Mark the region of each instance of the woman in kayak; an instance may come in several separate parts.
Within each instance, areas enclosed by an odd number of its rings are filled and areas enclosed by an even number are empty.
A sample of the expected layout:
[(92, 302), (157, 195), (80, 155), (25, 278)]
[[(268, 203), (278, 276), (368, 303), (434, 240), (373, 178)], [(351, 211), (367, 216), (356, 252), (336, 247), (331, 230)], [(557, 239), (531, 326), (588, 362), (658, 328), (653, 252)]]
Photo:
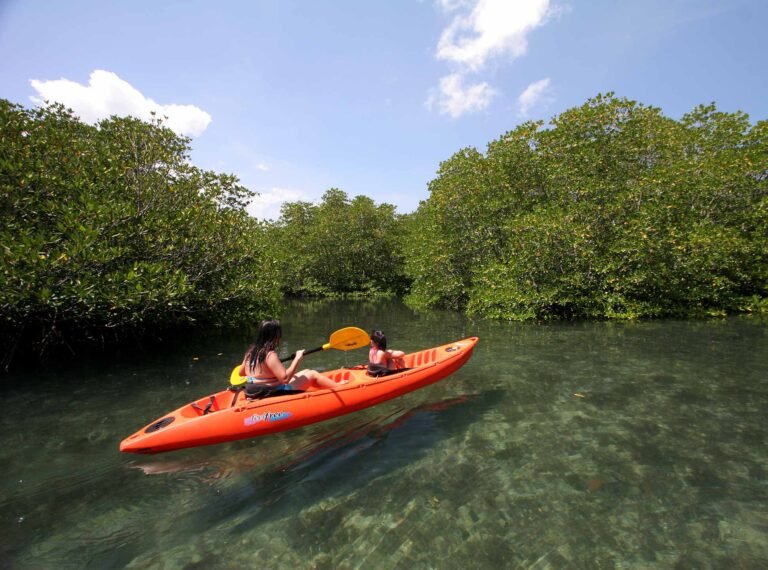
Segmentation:
[(266, 319), (261, 322), (255, 341), (248, 349), (244, 357), (241, 371), (247, 377), (246, 384), (246, 396), (262, 396), (276, 391), (291, 390), (304, 391), (313, 384), (325, 388), (332, 388), (345, 382), (336, 383), (331, 379), (314, 370), (307, 369), (296, 372), (305, 350), (301, 349), (296, 352), (293, 360), (286, 370), (276, 352), (283, 333), (278, 319)]
[(391, 349), (387, 350), (387, 343), (386, 338), (383, 332), (379, 330), (374, 330), (371, 334), (370, 338), (371, 342), (371, 348), (369, 352), (369, 359), (368, 370), (371, 375), (376, 376), (381, 376), (389, 373), (394, 370), (405, 368), (404, 357), (404, 352)]

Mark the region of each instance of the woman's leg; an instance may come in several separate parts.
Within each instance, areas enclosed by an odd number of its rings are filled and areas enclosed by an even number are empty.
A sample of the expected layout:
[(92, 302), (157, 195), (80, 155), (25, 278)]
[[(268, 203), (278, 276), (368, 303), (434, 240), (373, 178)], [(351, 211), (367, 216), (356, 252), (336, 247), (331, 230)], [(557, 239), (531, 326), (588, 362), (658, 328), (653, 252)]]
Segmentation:
[(348, 381), (342, 381), (336, 382), (330, 378), (314, 370), (306, 369), (297, 373), (289, 382), (294, 389), (301, 390), (305, 390), (313, 384), (323, 388), (333, 388), (339, 385), (348, 383)]

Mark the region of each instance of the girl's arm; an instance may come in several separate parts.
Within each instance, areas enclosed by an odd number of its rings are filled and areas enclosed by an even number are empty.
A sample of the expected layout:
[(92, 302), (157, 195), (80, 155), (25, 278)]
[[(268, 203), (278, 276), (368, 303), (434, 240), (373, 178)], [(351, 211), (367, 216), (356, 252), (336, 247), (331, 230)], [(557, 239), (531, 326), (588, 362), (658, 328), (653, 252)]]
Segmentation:
[(405, 354), (403, 351), (395, 350), (389, 350), (389, 360), (388, 367), (398, 369), (405, 368), (405, 363), (404, 358)]

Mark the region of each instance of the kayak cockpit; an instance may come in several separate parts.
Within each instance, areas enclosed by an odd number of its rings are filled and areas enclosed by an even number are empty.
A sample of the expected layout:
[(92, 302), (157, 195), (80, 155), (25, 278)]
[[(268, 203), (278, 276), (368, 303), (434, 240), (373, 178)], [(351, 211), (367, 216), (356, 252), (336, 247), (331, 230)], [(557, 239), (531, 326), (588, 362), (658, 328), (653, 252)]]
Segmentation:
[[(246, 397), (242, 388), (238, 389), (232, 389), (199, 399), (183, 407), (180, 411), (180, 415), (185, 418), (194, 418), (234, 407), (239, 402), (243, 403), (266, 398), (294, 395), (297, 393), (273, 393), (257, 398), (250, 399)], [(405, 368), (402, 372), (416, 368), (428, 366), (438, 360), (438, 350), (434, 348), (410, 354), (405, 357)], [(333, 381), (343, 385), (363, 380), (370, 380), (374, 378), (366, 374), (361, 377), (358, 371), (366, 369), (366, 365), (361, 365), (331, 372), (329, 376)], [(305, 392), (315, 392), (327, 389), (311, 386)], [(447, 347), (447, 352), (458, 347)], [(393, 370), (390, 375), (396, 374), (400, 371)]]
[(240, 395), (240, 390), (229, 390), (199, 399), (183, 407), (180, 411), (181, 416), (187, 418), (193, 418), (233, 407), (236, 403)]

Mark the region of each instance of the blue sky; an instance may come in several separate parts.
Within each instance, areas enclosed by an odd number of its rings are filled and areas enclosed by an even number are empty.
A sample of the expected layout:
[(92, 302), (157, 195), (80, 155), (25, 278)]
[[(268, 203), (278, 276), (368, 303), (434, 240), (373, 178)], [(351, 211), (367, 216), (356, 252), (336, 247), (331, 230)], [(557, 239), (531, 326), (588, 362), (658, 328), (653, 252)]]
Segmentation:
[(331, 186), (396, 205), (401, 213), (411, 212), (429, 195), (427, 186), (443, 160), (468, 145), (483, 150), (488, 143), (527, 119), (548, 119), (607, 90), (661, 109), (675, 119), (699, 104), (715, 102), (722, 111), (746, 111), (754, 121), (768, 118), (767, 34), (768, 0), (326, 0), (174, 1), (150, 0), (0, 0), (0, 97), (31, 107), (45, 99), (62, 101), (88, 122), (113, 114), (144, 116), (154, 108), (169, 117), (169, 126), (192, 137), (192, 160), (200, 167), (237, 175), (246, 186), (262, 194), (248, 209), (257, 217), (277, 217), (281, 201), (316, 200)]

